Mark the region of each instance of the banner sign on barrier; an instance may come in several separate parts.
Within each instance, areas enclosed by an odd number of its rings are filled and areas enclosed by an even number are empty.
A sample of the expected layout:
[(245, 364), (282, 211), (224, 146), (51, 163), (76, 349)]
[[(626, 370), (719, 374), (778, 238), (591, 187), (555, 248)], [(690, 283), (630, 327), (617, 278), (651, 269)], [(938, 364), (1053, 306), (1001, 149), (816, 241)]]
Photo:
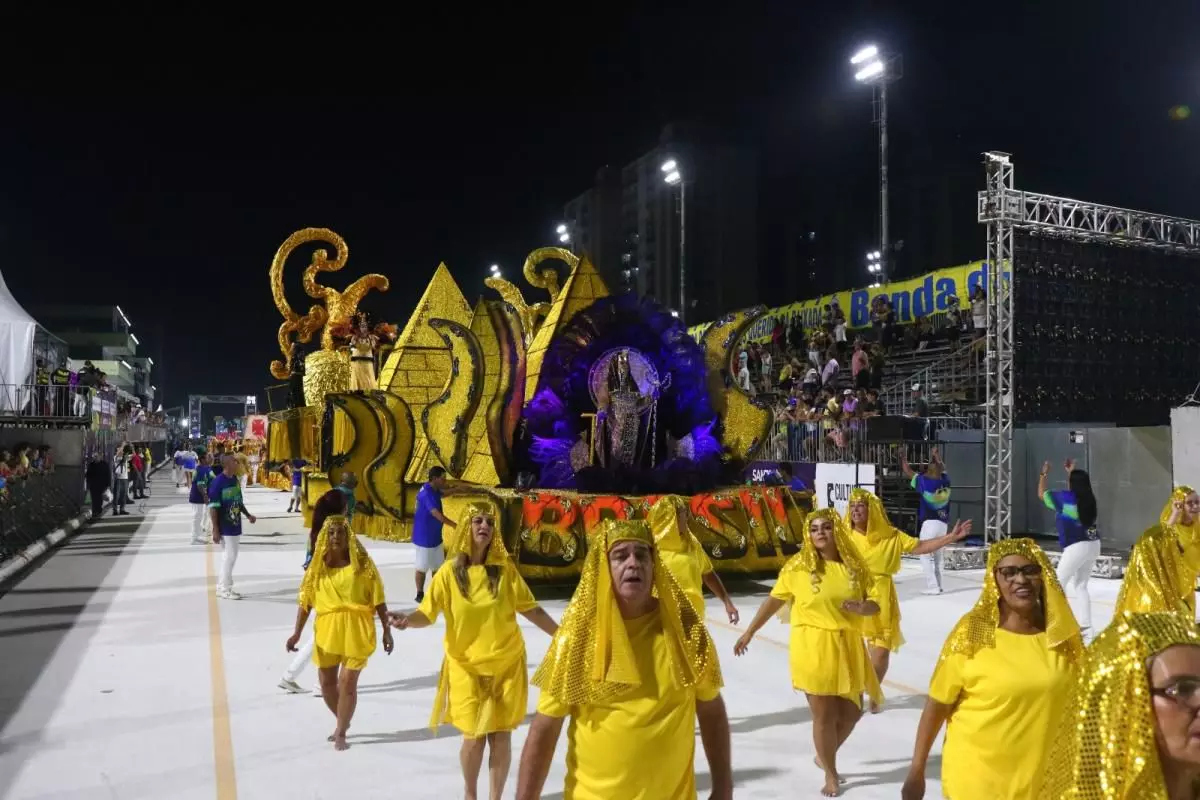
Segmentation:
[[(777, 484), (779, 476), (778, 469), (781, 462), (773, 461), (757, 461), (749, 464), (743, 474), (744, 480), (754, 485), (761, 485), (769, 482)], [(814, 485), (816, 464), (803, 462), (787, 462), (791, 466), (794, 477), (799, 478), (807, 488), (811, 491)]]
[[(879, 296), (889, 296), (898, 324), (911, 323), (916, 317), (945, 312), (949, 307), (949, 297), (956, 296), (964, 309), (969, 307), (969, 299), (976, 286), (988, 287), (989, 265), (982, 260), (968, 264), (937, 270), (916, 278), (888, 283), (881, 286), (844, 291), (771, 309), (750, 328), (743, 341), (761, 342), (769, 339), (776, 324), (790, 325), (793, 319), (799, 318), (804, 329), (819, 327), (823, 307), (835, 299), (846, 315), (848, 329), (871, 327), (870, 304)], [(711, 322), (689, 328), (689, 334), (698, 341)], [(1002, 278), (1007, 281), (1010, 275), (1006, 270)]]
[(874, 494), (875, 490), (876, 466), (871, 464), (820, 463), (815, 466), (814, 495), (814, 502), (817, 508), (833, 508), (840, 514), (846, 514), (851, 490), (860, 487)]

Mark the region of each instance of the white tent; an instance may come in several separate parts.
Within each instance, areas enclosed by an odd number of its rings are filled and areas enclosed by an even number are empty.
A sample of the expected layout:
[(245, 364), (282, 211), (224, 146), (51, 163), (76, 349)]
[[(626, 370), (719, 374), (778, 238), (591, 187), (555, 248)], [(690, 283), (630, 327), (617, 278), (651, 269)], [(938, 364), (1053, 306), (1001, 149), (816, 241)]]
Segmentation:
[(0, 274), (0, 412), (16, 412), (27, 398), (28, 391), (18, 391), (17, 387), (31, 382), (34, 365), (34, 346), (39, 324), (14, 298)]

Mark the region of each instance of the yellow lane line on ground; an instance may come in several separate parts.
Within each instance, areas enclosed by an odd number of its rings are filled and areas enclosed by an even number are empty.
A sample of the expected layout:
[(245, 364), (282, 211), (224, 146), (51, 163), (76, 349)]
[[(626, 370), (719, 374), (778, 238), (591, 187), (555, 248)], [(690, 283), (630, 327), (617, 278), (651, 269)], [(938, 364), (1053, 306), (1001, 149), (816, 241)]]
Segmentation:
[[(884, 679), (881, 685), (912, 695), (923, 696), (927, 692), (909, 686)], [(787, 643), (759, 633), (755, 635), (755, 641), (762, 641), (770, 644), (786, 652), (790, 648)], [(708, 623), (727, 630), (739, 633), (745, 633), (744, 629), (711, 617), (705, 617)]]
[(234, 758), (229, 707), (228, 701), (218, 598), (216, 594), (216, 578), (213, 549), (209, 546), (206, 559), (210, 661), (212, 707), (214, 767), (217, 800), (237, 800), (236, 768)]

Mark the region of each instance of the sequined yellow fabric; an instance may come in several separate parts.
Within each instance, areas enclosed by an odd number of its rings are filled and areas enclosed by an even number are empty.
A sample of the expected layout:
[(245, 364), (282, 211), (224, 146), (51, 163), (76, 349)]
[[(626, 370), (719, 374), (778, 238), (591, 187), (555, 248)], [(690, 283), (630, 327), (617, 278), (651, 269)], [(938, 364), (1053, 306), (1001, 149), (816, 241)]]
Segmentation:
[(500, 516), (496, 505), (488, 501), (472, 501), (461, 512), (455, 529), (456, 535), (450, 550), (451, 559), (462, 553), (468, 556), (472, 554), (471, 520), (478, 515), (488, 515), (493, 520), (493, 535), (483, 564), (499, 566), (509, 563), (510, 557), (499, 528)]
[(1055, 572), (1044, 553), (1033, 540), (1026, 538), (1003, 539), (992, 545), (989, 550), (983, 590), (973, 609), (962, 617), (944, 642), (939, 661), (953, 654), (961, 654), (971, 657), (981, 649), (995, 647), (996, 630), (1000, 622), (1000, 594), (995, 575), (996, 566), (1004, 558), (1011, 555), (1020, 555), (1042, 567), (1043, 603), (1048, 647), (1057, 650), (1073, 664), (1077, 664), (1083, 652), (1081, 633)]
[[(902, 533), (892, 526), (885, 510), (879, 497), (859, 487), (855, 487), (850, 494), (849, 504), (860, 502), (866, 503), (868, 511), (866, 534), (868, 541), (873, 545), (879, 542), (893, 537)], [(844, 517), (844, 521), (848, 529), (852, 527), (848, 505)]]
[(319, 533), (312, 560), (306, 570), (301, 584), (298, 601), (301, 606), (310, 609), (314, 607), (318, 584), (332, 571), (325, 563), (325, 554), (328, 547), (328, 533), (334, 525), (343, 527), (348, 540), (348, 547), (351, 567), (357, 576), (382, 583), (377, 568), (370, 556), (359, 542), (346, 517), (342, 515), (332, 515), (326, 518)]
[(657, 500), (650, 510), (648, 519), (656, 546), (664, 550), (685, 553), (701, 546), (690, 531), (678, 524), (678, 513), (688, 509), (687, 502), (684, 498), (674, 495), (666, 495)]
[[(1174, 489), (1164, 506), (1160, 514), (1160, 524), (1166, 525), (1172, 514), (1173, 508), (1175, 502), (1185, 502), (1189, 496), (1197, 492), (1191, 487), (1186, 485), (1180, 485)], [(1200, 523), (1193, 523), (1193, 525), (1187, 527), (1197, 527)]]
[[(1191, 613), (1190, 595), (1194, 594), (1189, 588), (1187, 567), (1183, 557), (1183, 547), (1175, 527), (1155, 525), (1144, 532), (1134, 545), (1115, 604), (1114, 616), (1126, 612), (1166, 612)], [(1196, 576), (1193, 571), (1189, 579), (1194, 582)]]
[(1187, 619), (1174, 613), (1121, 614), (1088, 648), (1084, 667), (1080, 671), (1047, 767), (1040, 799), (1051, 800), (1168, 800), (1158, 756), (1146, 661), (1175, 644), (1200, 646), (1200, 631)]
[[(623, 619), (616, 603), (607, 553), (618, 542), (634, 540), (653, 546), (653, 535), (647, 522), (609, 520), (590, 538), (579, 584), (562, 617), (559, 628), (531, 682), (567, 706), (590, 704), (616, 698), (641, 685), (643, 678), (638, 671)], [(669, 570), (663, 566), (655, 550), (653, 579), (663, 628), (671, 654), (672, 666), (678, 685), (687, 688), (702, 686), (717, 689), (722, 685), (716, 650), (704, 623)]]
[(801, 550), (784, 565), (780, 572), (798, 570), (810, 573), (813, 577), (814, 590), (820, 582), (820, 577), (824, 570), (824, 561), (812, 544), (809, 532), (813, 521), (820, 519), (829, 519), (833, 524), (834, 540), (843, 563), (849, 573), (852, 584), (863, 591), (865, 595), (872, 583), (870, 570), (854, 545), (850, 528), (834, 509), (820, 509), (807, 514), (804, 524), (805, 537)]

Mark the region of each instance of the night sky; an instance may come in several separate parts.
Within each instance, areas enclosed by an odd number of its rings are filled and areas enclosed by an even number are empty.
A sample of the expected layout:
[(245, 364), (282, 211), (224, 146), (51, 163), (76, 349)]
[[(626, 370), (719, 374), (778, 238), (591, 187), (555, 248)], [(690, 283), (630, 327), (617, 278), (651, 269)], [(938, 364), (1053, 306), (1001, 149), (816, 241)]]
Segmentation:
[[(984, 233), (975, 223), (974, 194), (984, 181), (979, 153), (990, 148), (1014, 153), (1018, 188), (1200, 219), (1200, 5), (1193, 2), (1008, 3), (1011, 18), (990, 18), (982, 3), (791, 3), (722, 3), (720, 13), (655, 11), (651, 3), (606, 5), (604, 15), (559, 5), (533, 15), (344, 23), (305, 31), (143, 31), (121, 43), (79, 32), (20, 36), (10, 27), (0, 127), (0, 235), (4, 277), (20, 303), (119, 302), (162, 371), (154, 375), (167, 407), (184, 404), (189, 393), (263, 393), (280, 320), (270, 298), (267, 270), (276, 247), (292, 230), (328, 226), (347, 238), (352, 256), (346, 271), (325, 281), (339, 287), (367, 271), (387, 273), (393, 289), (367, 306), (374, 315), (403, 325), (439, 260), (446, 262), (471, 301), (493, 261), (513, 280), (527, 251), (553, 242), (552, 230), (566, 201), (589, 187), (597, 167), (622, 165), (656, 144), (662, 125), (675, 120), (700, 124), (722, 140), (755, 148), (761, 161), (759, 289), (765, 299), (785, 264), (788, 237), (810, 229), (821, 243), (815, 292), (865, 284), (860, 254), (876, 242), (877, 164), (869, 91), (855, 84), (847, 58), (859, 44), (873, 40), (903, 54), (905, 77), (890, 89), (893, 237), (911, 243), (896, 259), (900, 277), (983, 257)], [(291, 304), (308, 308), (298, 280), (307, 255), (289, 265)], [(1171, 108), (1189, 105), (1192, 118), (1172, 118)]]

